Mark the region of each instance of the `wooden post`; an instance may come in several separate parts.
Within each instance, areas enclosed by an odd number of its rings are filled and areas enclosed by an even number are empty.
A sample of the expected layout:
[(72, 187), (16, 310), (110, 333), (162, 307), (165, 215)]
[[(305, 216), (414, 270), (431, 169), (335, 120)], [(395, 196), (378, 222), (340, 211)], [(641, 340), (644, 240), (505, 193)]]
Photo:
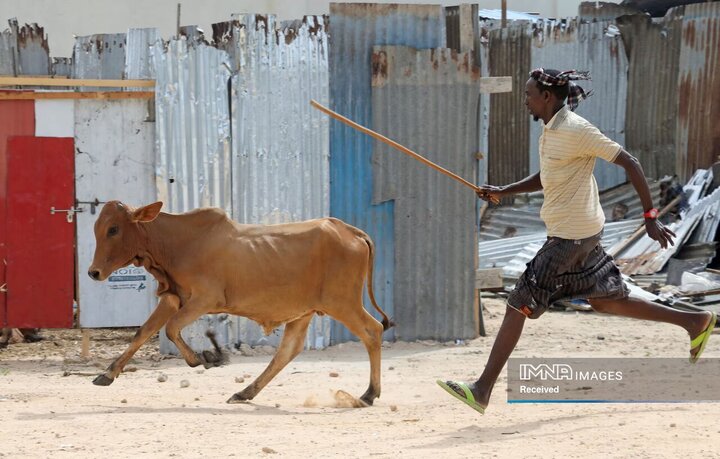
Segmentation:
[(502, 0), (501, 3), (501, 26), (503, 29), (507, 27), (507, 0)]
[(89, 359), (90, 355), (89, 349), (90, 345), (90, 337), (89, 330), (85, 329), (82, 329), (82, 338), (81, 353), (81, 357), (84, 359)]

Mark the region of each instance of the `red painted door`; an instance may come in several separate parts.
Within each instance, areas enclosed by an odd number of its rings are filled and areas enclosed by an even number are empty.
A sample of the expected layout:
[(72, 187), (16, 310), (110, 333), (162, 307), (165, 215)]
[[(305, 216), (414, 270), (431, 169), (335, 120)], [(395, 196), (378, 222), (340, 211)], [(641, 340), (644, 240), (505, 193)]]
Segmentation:
[(6, 323), (6, 298), (3, 287), (6, 283), (6, 234), (6, 207), (7, 173), (6, 150), (8, 137), (20, 135), (34, 135), (35, 129), (34, 100), (0, 100), (0, 288), (0, 322), (0, 326)]
[(72, 309), (74, 289), (74, 248), (75, 218), (69, 219), (67, 211), (52, 213), (51, 209), (62, 210), (72, 209), (74, 202), (74, 143), (73, 138), (10, 137), (7, 147), (7, 197), (6, 201), (7, 261), (7, 312), (6, 325), (12, 327), (67, 328), (73, 325)]

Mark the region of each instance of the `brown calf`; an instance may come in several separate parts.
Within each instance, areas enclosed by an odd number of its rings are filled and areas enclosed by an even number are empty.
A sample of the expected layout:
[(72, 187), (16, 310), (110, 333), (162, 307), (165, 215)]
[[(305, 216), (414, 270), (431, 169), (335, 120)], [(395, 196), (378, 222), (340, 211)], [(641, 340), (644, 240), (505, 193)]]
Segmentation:
[[(161, 213), (161, 201), (134, 210), (116, 200), (104, 206), (95, 225), (96, 251), (88, 273), (94, 280), (103, 281), (115, 270), (132, 263), (146, 268), (158, 281), (159, 304), (147, 321), (139, 330), (127, 350), (92, 382), (97, 385), (110, 385), (138, 348), (166, 324), (166, 334), (192, 368), (201, 364), (207, 368), (221, 364), (224, 358), (219, 351), (196, 353), (183, 341), (181, 330), (204, 314), (224, 312), (249, 318), (261, 325), (267, 333), (285, 323), (285, 332), (275, 355), (267, 368), (256, 380), (228, 400), (230, 404), (253, 399), (287, 363), (301, 352), (308, 325), (314, 313), (327, 314), (342, 323), (363, 342), (369, 355), (371, 370), (369, 387), (360, 399), (370, 405), (380, 394), (380, 363), (382, 332), (393, 325), (375, 301), (372, 287), (373, 243), (366, 233), (337, 219), (325, 218), (295, 223), (271, 225), (246, 225), (231, 221), (221, 209), (205, 208), (182, 214)], [(366, 278), (370, 300), (383, 317), (382, 325), (365, 310), (362, 303), (363, 288)]]

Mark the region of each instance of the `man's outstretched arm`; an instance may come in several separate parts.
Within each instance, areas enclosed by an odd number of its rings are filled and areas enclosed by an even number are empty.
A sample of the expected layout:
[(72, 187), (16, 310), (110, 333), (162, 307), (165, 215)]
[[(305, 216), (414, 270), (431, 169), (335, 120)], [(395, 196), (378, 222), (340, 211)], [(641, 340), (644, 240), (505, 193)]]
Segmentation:
[[(618, 155), (613, 162), (618, 165), (624, 168), (628, 177), (639, 195), (644, 211), (647, 212), (654, 208), (651, 193), (641, 165), (638, 160), (623, 149)], [(649, 218), (645, 217), (645, 225), (648, 236), (660, 243), (662, 248), (666, 248), (670, 245), (673, 245), (673, 239), (676, 235), (659, 222), (656, 218)]]
[(524, 179), (509, 185), (502, 186), (484, 185), (479, 187), (479, 191), (477, 193), (479, 198), (487, 201), (498, 200), (503, 197), (509, 196), (520, 193), (527, 193), (541, 190), (543, 188), (540, 178), (540, 173), (538, 172), (529, 176)]

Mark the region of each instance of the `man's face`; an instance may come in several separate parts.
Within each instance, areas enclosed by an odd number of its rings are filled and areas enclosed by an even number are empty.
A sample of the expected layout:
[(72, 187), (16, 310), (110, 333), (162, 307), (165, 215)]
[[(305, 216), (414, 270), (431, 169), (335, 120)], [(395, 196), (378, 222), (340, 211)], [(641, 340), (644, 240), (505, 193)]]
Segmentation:
[(534, 121), (538, 121), (544, 110), (549, 100), (550, 95), (548, 91), (540, 91), (537, 81), (531, 78), (526, 82), (525, 99), (525, 104)]

